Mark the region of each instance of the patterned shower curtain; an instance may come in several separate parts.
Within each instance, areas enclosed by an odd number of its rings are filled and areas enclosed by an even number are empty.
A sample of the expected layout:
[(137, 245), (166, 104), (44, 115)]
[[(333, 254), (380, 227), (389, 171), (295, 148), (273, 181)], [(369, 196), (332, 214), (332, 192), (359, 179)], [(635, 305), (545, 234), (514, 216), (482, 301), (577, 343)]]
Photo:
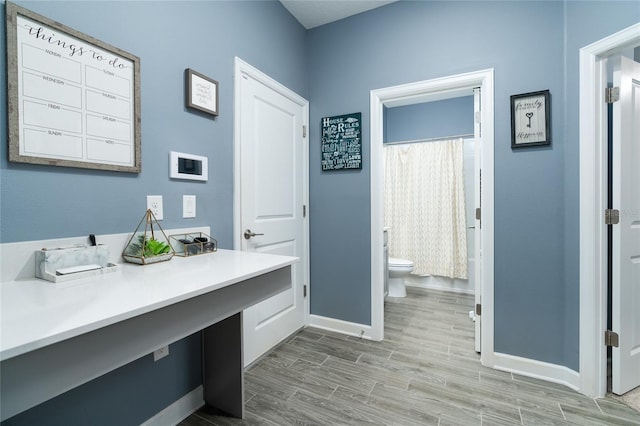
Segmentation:
[(385, 226), (389, 227), (389, 256), (408, 259), (414, 262), (414, 274), (429, 274), (454, 278), (467, 279), (468, 273), (463, 161), (463, 139), (385, 146), (385, 179), (384, 210)]

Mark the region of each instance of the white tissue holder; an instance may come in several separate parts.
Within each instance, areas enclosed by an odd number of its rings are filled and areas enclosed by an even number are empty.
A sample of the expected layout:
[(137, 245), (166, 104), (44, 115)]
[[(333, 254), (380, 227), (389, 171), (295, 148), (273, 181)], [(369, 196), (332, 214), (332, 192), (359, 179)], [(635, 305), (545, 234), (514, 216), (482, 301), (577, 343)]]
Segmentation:
[[(79, 246), (63, 248), (43, 249), (35, 252), (35, 276), (39, 278), (54, 282), (60, 282), (98, 275), (115, 271), (118, 265), (109, 262), (109, 248), (105, 245), (97, 245), (95, 246)], [(71, 272), (74, 270), (79, 270), (76, 272)]]

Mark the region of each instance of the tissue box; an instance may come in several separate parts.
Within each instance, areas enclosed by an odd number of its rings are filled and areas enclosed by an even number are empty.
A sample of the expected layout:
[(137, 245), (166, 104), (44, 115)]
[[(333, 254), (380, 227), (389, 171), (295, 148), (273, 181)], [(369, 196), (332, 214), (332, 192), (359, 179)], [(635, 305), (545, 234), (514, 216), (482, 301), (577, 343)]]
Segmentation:
[(39, 278), (54, 282), (66, 281), (115, 271), (117, 265), (109, 262), (109, 250), (107, 246), (103, 245), (95, 246), (80, 246), (65, 248), (43, 249), (35, 252), (35, 276)]

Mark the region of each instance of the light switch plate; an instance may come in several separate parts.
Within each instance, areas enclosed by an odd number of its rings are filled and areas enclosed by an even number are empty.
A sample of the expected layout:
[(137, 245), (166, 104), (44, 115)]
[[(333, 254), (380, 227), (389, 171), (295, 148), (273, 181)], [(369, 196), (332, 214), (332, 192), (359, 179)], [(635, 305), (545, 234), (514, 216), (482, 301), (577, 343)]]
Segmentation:
[(196, 218), (196, 195), (183, 195), (183, 218)]

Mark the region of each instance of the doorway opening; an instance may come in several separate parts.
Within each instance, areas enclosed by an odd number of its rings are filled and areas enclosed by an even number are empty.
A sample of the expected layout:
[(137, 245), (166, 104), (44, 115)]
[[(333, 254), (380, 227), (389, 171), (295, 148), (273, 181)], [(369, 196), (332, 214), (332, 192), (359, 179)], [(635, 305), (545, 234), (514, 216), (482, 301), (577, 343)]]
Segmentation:
[(607, 243), (608, 239), (608, 226), (603, 217), (603, 213), (607, 208), (608, 192), (608, 140), (607, 107), (604, 101), (607, 82), (607, 60), (613, 56), (640, 45), (640, 23), (639, 23), (585, 47), (580, 50), (580, 216), (580, 368), (579, 387), (581, 392), (592, 397), (604, 397), (607, 389), (607, 347), (603, 344), (607, 323), (608, 310), (607, 277), (609, 268)]
[(482, 179), (481, 211), (482, 227), (481, 245), (482, 259), (479, 265), (480, 271), (480, 301), (482, 305), (481, 340), (481, 362), (485, 365), (493, 365), (493, 266), (494, 262), (493, 237), (493, 203), (494, 113), (493, 69), (485, 70), (375, 90), (371, 92), (371, 227), (371, 339), (382, 340), (384, 336), (384, 263), (383, 210), (383, 169), (384, 109), (458, 97), (473, 93), (473, 88), (480, 88), (481, 95), (476, 120), (481, 126), (480, 138)]
[[(413, 271), (402, 280), (406, 286), (426, 289), (428, 295), (442, 292), (464, 294), (475, 306), (476, 292), (479, 300), (479, 268), (474, 267), (479, 260), (480, 224), (475, 212), (480, 206), (480, 126), (475, 119), (481, 96), (480, 89), (476, 88), (463, 96), (385, 109), (384, 174), (384, 219), (389, 257), (393, 264), (413, 263)], [(480, 317), (470, 305), (470, 320), (476, 324), (475, 350), (480, 353)], [(404, 294), (404, 286), (389, 288), (389, 296)]]
[[(617, 219), (608, 226), (607, 321), (607, 330), (611, 330), (618, 338), (618, 345), (607, 346), (607, 391), (620, 395), (640, 386), (640, 364), (638, 352), (640, 347), (637, 330), (640, 318), (636, 312), (640, 310), (640, 294), (635, 298), (634, 289), (640, 286), (640, 278), (636, 259), (640, 258), (640, 201), (636, 195), (640, 190), (640, 174), (635, 171), (640, 158), (637, 138), (640, 133), (640, 124), (633, 117), (640, 115), (640, 103), (634, 100), (640, 93), (640, 49), (635, 45), (636, 55), (633, 48), (627, 49), (619, 55), (607, 58), (607, 83), (611, 95), (607, 102), (608, 129), (607, 134), (608, 143), (607, 204), (608, 211), (617, 213)], [(628, 262), (629, 257), (635, 261)]]

